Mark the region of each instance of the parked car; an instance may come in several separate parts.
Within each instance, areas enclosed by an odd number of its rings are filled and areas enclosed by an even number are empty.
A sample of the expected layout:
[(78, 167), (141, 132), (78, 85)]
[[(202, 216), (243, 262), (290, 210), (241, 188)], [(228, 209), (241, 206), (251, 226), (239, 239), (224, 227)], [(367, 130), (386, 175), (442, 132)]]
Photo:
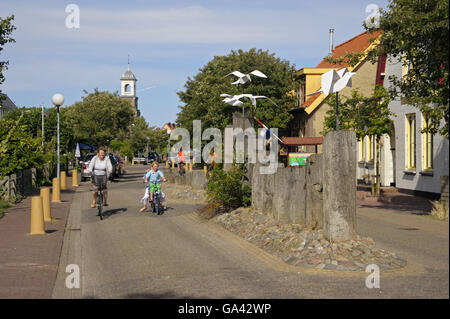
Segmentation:
[(80, 161), (81, 167), (81, 181), (84, 181), (90, 178), (91, 175), (89, 174), (88, 169), (91, 159), (97, 154), (95, 153), (87, 153), (81, 162)]
[(168, 158), (169, 166), (172, 166), (172, 163), (178, 164), (178, 153), (176, 152), (168, 152)]
[(148, 163), (151, 163), (155, 161), (160, 162), (160, 157), (158, 153), (154, 152), (149, 152), (148, 156), (147, 160), (148, 158)]
[(108, 154), (112, 167), (112, 173), (109, 178), (111, 180), (112, 180), (117, 177), (119, 177), (119, 165), (116, 159), (113, 154)]
[(147, 165), (147, 159), (145, 155), (146, 154), (137, 154), (133, 157), (132, 162), (135, 164), (140, 164)]

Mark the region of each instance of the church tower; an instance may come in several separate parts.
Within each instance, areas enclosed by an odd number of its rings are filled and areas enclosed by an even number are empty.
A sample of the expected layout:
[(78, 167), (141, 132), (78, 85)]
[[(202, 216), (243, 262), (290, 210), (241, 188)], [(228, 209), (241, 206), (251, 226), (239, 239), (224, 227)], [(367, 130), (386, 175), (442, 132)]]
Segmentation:
[(128, 59), (128, 69), (125, 71), (120, 79), (121, 83), (121, 98), (125, 100), (128, 100), (133, 107), (135, 112), (135, 116), (139, 116), (140, 114), (139, 110), (138, 109), (138, 98), (136, 95), (136, 82), (137, 80), (134, 74), (131, 72), (129, 58)]

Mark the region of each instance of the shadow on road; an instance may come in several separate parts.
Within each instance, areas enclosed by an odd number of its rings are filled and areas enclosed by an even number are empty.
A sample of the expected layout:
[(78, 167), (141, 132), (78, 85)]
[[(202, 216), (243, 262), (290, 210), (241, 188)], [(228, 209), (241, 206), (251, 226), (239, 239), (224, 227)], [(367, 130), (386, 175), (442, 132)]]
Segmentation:
[(111, 216), (119, 213), (124, 212), (128, 210), (127, 208), (117, 208), (119, 209), (107, 210), (103, 212), (102, 211), (102, 216), (105, 218), (107, 218)]

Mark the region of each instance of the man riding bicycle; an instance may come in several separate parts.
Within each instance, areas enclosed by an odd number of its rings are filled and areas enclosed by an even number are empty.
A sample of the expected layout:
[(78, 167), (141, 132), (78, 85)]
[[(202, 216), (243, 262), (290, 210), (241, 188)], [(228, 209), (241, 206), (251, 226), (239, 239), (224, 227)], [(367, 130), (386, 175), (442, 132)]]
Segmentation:
[[(103, 190), (102, 195), (103, 193), (104, 202), (103, 206), (108, 206), (107, 201), (107, 191), (106, 182), (109, 175), (112, 174), (112, 165), (110, 161), (109, 156), (105, 157), (106, 150), (102, 146), (98, 150), (97, 155), (92, 158), (88, 168), (88, 172), (95, 176), (104, 176), (103, 181), (104, 179)], [(96, 188), (93, 194), (93, 200), (91, 204), (91, 208), (95, 208), (96, 203), (97, 199), (97, 190), (99, 185), (95, 185)], [(94, 183), (94, 178), (92, 182)]]

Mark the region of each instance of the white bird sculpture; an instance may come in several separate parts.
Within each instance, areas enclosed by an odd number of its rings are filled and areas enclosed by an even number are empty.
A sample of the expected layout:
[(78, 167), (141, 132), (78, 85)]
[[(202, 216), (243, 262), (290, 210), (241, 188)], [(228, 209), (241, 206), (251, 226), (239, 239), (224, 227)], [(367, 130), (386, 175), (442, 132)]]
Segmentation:
[(249, 75), (252, 75), (263, 78), (267, 78), (267, 76), (260, 71), (259, 70), (255, 70), (247, 74), (245, 74), (238, 71), (234, 71), (224, 76), (224, 78), (231, 75), (238, 77), (238, 79), (234, 82), (231, 83), (235, 85), (240, 84), (244, 84), (249, 81), (251, 81), (251, 76)]
[(227, 103), (234, 106), (239, 106), (243, 105), (243, 102), (239, 100), (242, 98), (249, 98), (251, 102), (251, 103), (256, 109), (256, 100), (262, 98), (264, 98), (270, 100), (274, 105), (278, 106), (274, 101), (269, 98), (265, 96), (255, 96), (251, 94), (246, 94), (234, 95), (232, 96), (228, 94), (222, 94), (219, 96), (224, 97), (223, 102)]
[(351, 77), (357, 73), (353, 72), (349, 72), (347, 68), (344, 68), (337, 71), (333, 69), (323, 74), (321, 78), (321, 89), (315, 92), (307, 95), (309, 96), (319, 93), (324, 93), (326, 96), (330, 93), (335, 93), (340, 91), (347, 86), (351, 88), (352, 84)]

